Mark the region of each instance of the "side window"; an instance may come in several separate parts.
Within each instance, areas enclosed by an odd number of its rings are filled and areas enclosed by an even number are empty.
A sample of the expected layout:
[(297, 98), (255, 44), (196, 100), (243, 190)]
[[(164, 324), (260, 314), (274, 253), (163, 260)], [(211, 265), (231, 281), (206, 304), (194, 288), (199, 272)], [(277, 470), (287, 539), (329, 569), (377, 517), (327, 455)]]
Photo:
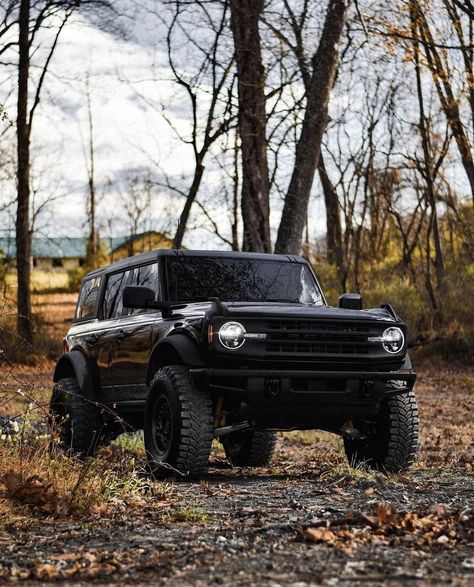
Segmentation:
[(85, 281), (82, 283), (76, 310), (76, 319), (81, 319), (94, 318), (96, 311), (96, 305), (99, 295), (101, 280), (100, 276)]
[(122, 295), (125, 284), (128, 280), (129, 272), (121, 272), (109, 276), (107, 280), (105, 293), (102, 308), (102, 319), (108, 319), (121, 318), (123, 307)]
[[(155, 298), (158, 298), (159, 291), (158, 270), (158, 266), (157, 262), (152, 264), (146, 265), (140, 267), (136, 267), (133, 271), (132, 279), (130, 285), (134, 285), (146, 287), (153, 289), (155, 292)], [(155, 310), (139, 309), (134, 309), (129, 312), (132, 314), (136, 314), (149, 312), (153, 312)]]
[(135, 268), (133, 278), (133, 285), (137, 285), (152, 288), (158, 295), (158, 263), (147, 265)]

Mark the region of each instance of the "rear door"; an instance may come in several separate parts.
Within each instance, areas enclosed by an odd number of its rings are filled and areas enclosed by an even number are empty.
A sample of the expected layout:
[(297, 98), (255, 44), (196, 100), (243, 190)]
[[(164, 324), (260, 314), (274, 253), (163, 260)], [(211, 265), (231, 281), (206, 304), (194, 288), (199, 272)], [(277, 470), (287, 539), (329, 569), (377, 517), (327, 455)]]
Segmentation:
[[(157, 310), (124, 309), (122, 318), (118, 322), (118, 327), (114, 334), (113, 368), (115, 387), (114, 394), (118, 401), (137, 400), (145, 398), (147, 393), (146, 382), (146, 374), (151, 350), (153, 325), (157, 318)], [(138, 285), (152, 288), (156, 293), (156, 299), (159, 299), (159, 285), (158, 262), (133, 268), (128, 285)]]
[(108, 275), (106, 279), (105, 290), (99, 314), (100, 328), (97, 332), (96, 336), (96, 340), (93, 346), (93, 352), (99, 371), (102, 392), (104, 401), (115, 401), (114, 388), (116, 381), (116, 374), (113, 368), (113, 353), (117, 334), (120, 329), (120, 319), (123, 314), (123, 309), (122, 296), (124, 287), (131, 276), (131, 271), (122, 271)]

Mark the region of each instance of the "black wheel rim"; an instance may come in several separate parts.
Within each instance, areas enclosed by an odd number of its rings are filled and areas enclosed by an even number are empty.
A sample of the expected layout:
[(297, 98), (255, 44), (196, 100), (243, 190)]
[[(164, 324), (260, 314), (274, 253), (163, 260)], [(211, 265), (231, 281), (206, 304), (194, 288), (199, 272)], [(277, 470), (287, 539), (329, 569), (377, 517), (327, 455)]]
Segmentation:
[(159, 395), (155, 404), (153, 414), (153, 438), (157, 453), (161, 456), (165, 455), (168, 453), (171, 446), (173, 430), (173, 420), (171, 407), (167, 397), (163, 395)]

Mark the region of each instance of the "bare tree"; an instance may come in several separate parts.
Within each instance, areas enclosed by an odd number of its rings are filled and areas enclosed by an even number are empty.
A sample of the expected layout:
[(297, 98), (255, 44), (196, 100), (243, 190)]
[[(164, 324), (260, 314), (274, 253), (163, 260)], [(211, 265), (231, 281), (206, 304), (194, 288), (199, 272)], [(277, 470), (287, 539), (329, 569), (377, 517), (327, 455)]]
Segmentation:
[(97, 204), (97, 195), (95, 173), (95, 153), (94, 130), (94, 125), (91, 96), (90, 75), (87, 73), (85, 84), (88, 129), (87, 146), (84, 144), (84, 155), (88, 184), (88, 199), (87, 214), (89, 222), (89, 247), (91, 254), (93, 266), (97, 266), (98, 252), (98, 233), (96, 224)]
[[(168, 112), (168, 108), (174, 108), (175, 104), (157, 103), (136, 89), (137, 94), (166, 121), (179, 141), (191, 147), (194, 161), (194, 168), (189, 189), (177, 184), (168, 174), (161, 170), (166, 179), (160, 184), (185, 200), (178, 222), (173, 241), (174, 248), (181, 248), (188, 225), (192, 208), (198, 196), (205, 172), (205, 161), (217, 141), (231, 129), (235, 121), (235, 116), (232, 109), (233, 93), (233, 54), (226, 49), (226, 35), (228, 24), (228, 2), (218, 3), (213, 7), (199, 0), (189, 3), (178, 0), (174, 0), (165, 6), (154, 7), (147, 12), (156, 18), (165, 32), (167, 58), (173, 81), (179, 90), (184, 90), (184, 96), (187, 103), (185, 107), (190, 114), (191, 128), (189, 134), (179, 129)], [(195, 59), (189, 60), (189, 47), (193, 47)], [(156, 157), (150, 158), (156, 165)]]
[[(17, 50), (18, 54), (17, 72), (18, 76), (17, 117), (17, 206), (16, 229), (18, 291), (17, 299), (18, 309), (18, 333), (26, 342), (31, 342), (33, 337), (31, 319), (30, 270), (31, 257), (30, 208), (30, 152), (31, 136), (35, 114), (38, 107), (48, 71), (62, 32), (73, 13), (80, 8), (87, 11), (99, 8), (109, 8), (110, 4), (108, 0), (46, 0), (35, 2), (31, 0), (4, 0), (0, 5), (2, 12), (0, 34), (7, 39), (0, 52), (5, 53), (9, 50)], [(34, 81), (31, 75), (32, 57), (36, 51), (36, 45), (39, 34), (45, 31), (51, 31), (51, 42), (41, 63), (35, 58), (35, 67), (39, 72), (38, 78)], [(11, 32), (18, 29), (18, 37)]]
[(148, 227), (146, 224), (146, 218), (150, 219), (150, 213), (152, 202), (152, 183), (149, 173), (144, 176), (136, 175), (126, 179), (125, 186), (125, 190), (122, 197), (122, 205), (127, 218), (128, 234), (128, 252), (129, 256), (133, 256), (136, 252), (134, 249), (134, 242), (140, 231), (145, 231)]
[(467, 176), (470, 186), (473, 203), (474, 203), (474, 161), (471, 150), (472, 146), (462, 120), (459, 104), (454, 92), (447, 65), (443, 60), (440, 50), (436, 45), (432, 31), (424, 10), (418, 0), (410, 0), (410, 15), (414, 27), (412, 32), (417, 34), (418, 41), (424, 49), (424, 55), (434, 83), (447, 122), (450, 127), (461, 157), (461, 161)]
[[(308, 30), (313, 23), (312, 15), (314, 10), (310, 0), (304, 0), (297, 5), (283, 0), (284, 10), (278, 14), (280, 23), (276, 24), (269, 19), (264, 18), (264, 22), (276, 38), (282, 41), (287, 48), (295, 56), (295, 64), (300, 73), (300, 77), (306, 93), (310, 92), (311, 86), (313, 63), (310, 57), (312, 51), (304, 44), (307, 38), (311, 39), (313, 35), (308, 35)], [(323, 191), (326, 209), (326, 219), (327, 233), (326, 246), (328, 263), (336, 263), (342, 289), (345, 290), (346, 269), (345, 271), (340, 207), (336, 190), (327, 171), (322, 152), (320, 154), (318, 171)], [(296, 113), (305, 107), (301, 100), (301, 103), (295, 102), (291, 107)], [(282, 141), (287, 142), (288, 138), (284, 136)], [(301, 124), (297, 119), (295, 125)]]
[(348, 2), (341, 0), (329, 0), (325, 22), (318, 48), (312, 59), (313, 69), (306, 98), (306, 108), (300, 136), (296, 149), (294, 169), (286, 197), (274, 252), (285, 252), (298, 254), (301, 248), (302, 235), (306, 220), (310, 194), (315, 172), (319, 162), (322, 138), (327, 124), (327, 113), (330, 94), (333, 87), (339, 61), (338, 46), (342, 36), (346, 15)]

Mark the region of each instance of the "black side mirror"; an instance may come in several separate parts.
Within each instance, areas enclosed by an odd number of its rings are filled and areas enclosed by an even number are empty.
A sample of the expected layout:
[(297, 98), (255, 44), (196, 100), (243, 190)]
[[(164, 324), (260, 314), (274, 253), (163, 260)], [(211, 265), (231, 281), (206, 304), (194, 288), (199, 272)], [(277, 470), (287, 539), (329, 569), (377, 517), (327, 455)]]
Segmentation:
[(155, 291), (151, 288), (140, 286), (125, 286), (123, 293), (123, 306), (126, 308), (135, 308), (139, 309), (156, 308), (157, 304), (155, 297)]
[(354, 293), (343, 293), (339, 298), (339, 307), (344, 309), (361, 310), (362, 308), (362, 298), (360, 294)]

